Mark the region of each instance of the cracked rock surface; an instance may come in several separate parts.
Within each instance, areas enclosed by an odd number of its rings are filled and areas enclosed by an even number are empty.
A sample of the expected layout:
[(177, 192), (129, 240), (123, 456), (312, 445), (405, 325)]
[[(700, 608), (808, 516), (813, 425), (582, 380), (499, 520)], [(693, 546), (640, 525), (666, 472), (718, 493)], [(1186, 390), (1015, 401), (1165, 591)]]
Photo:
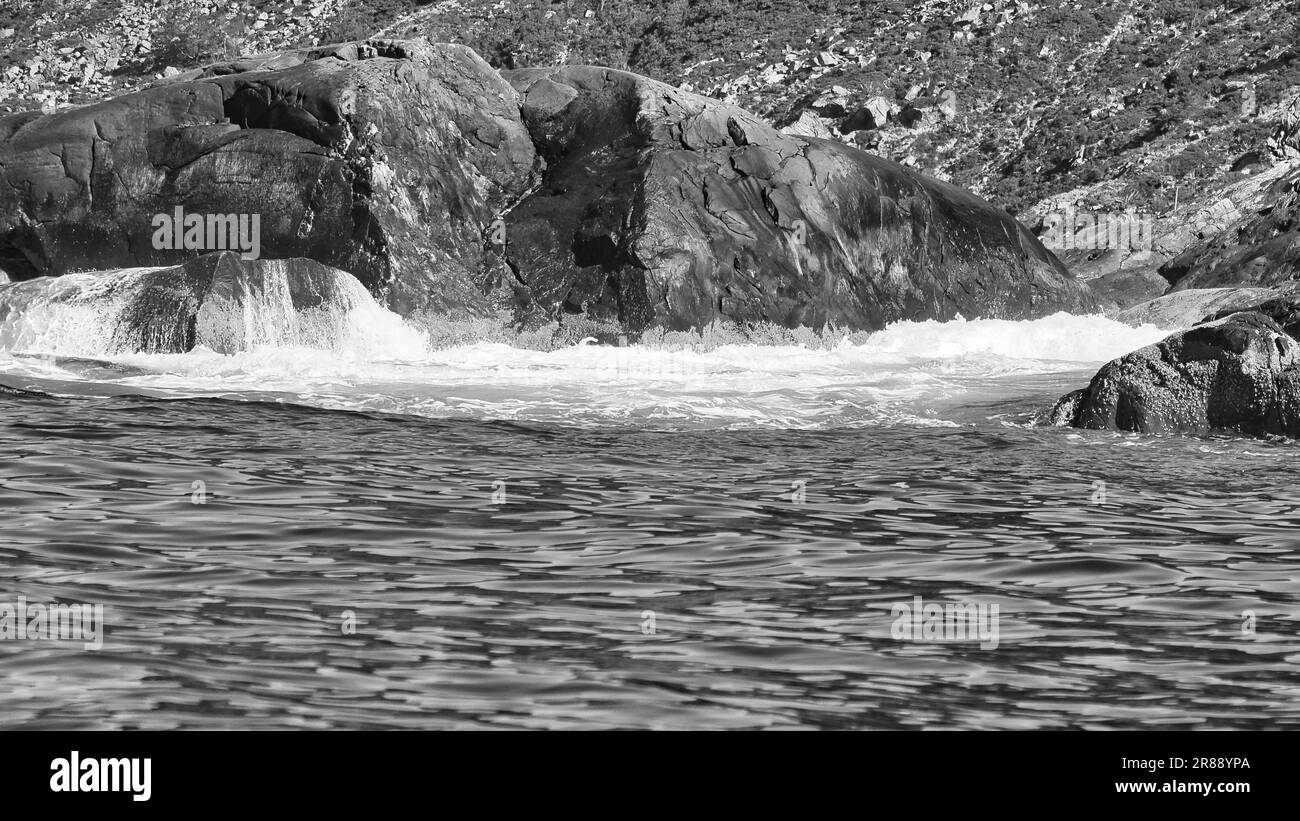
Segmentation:
[(874, 329), (899, 319), (950, 319), (957, 315), (1020, 318), (1093, 307), (1092, 297), (1023, 226), (972, 194), (835, 141), (783, 134), (745, 111), (626, 72), (589, 66), (503, 71), (521, 96), (524, 119), (547, 168), (539, 189), (510, 214), (510, 265), (518, 274), (519, 308), (554, 315), (579, 312), (621, 322), (634, 330), (649, 325), (681, 329), (704, 326), (715, 320)]
[(717, 320), (873, 330), (898, 319), (1022, 318), (1095, 307), (1091, 296), (1023, 226), (972, 194), (838, 142), (783, 134), (743, 110), (626, 72), (587, 66), (497, 72), (463, 45), (374, 41), (273, 54), (182, 73), (151, 88), (102, 103), (49, 115), (26, 113), (0, 118), (0, 266), (12, 279), (142, 265), (175, 265), (199, 252), (153, 248), (151, 219), (159, 213), (259, 213), (263, 258), (308, 258), (351, 273), (392, 310), (456, 317), (496, 315), (505, 307), (522, 323), (584, 315), (635, 332), (650, 327), (699, 328)]
[(197, 252), (153, 248), (151, 220), (157, 213), (261, 214), (261, 255), (276, 258), (306, 257), (348, 271), (399, 313), (419, 308), (483, 313), (489, 308), (478, 281), (488, 262), (481, 232), (527, 186), (536, 158), (509, 85), (472, 51), (459, 45), (347, 44), (210, 67), (108, 102), (46, 116), (21, 114), (0, 119), (0, 266), (14, 279), (84, 270), (181, 263)]

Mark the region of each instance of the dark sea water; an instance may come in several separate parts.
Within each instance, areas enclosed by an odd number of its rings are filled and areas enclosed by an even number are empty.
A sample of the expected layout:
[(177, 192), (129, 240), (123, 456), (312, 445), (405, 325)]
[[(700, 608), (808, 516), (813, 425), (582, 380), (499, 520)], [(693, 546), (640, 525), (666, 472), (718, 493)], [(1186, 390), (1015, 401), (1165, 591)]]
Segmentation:
[[(294, 345), (307, 335), (269, 302), (244, 318), (250, 347), (236, 354), (137, 355), (112, 352), (112, 316), (91, 277), (0, 294), (0, 481), (0, 613), (21, 603), (103, 606), (99, 642), (20, 637), (0, 624), (0, 726), (7, 728), (1226, 728), (1300, 725), (1300, 445), (1287, 441), (1139, 436), (1042, 427), (1042, 412), (1106, 360), (1164, 336), (1095, 317), (901, 324), (863, 340), (834, 346), (572, 347), (546, 353), (484, 343), (441, 349), (360, 294), (348, 309), (307, 329), (330, 350)], [(909, 631), (905, 608), (963, 606), (984, 614), (984, 635)], [(60, 301), (34, 288), (83, 289), (94, 298)]]
[[(0, 397), (0, 595), (104, 604), (107, 630), (101, 650), (53, 642), (0, 641), (0, 717), (9, 728), (333, 728), (438, 727), (661, 728), (1086, 728), (1295, 726), (1300, 715), (1300, 507), (1294, 442), (1143, 437), (1033, 427), (1028, 414), (1087, 373), (994, 379), (1000, 398), (948, 409), (955, 428), (909, 424), (827, 429), (655, 430), (636, 425), (580, 427), (329, 410), (275, 402), (131, 396)], [(937, 602), (967, 600), (1000, 606), (999, 643), (902, 641), (891, 636), (892, 606), (918, 597)]]

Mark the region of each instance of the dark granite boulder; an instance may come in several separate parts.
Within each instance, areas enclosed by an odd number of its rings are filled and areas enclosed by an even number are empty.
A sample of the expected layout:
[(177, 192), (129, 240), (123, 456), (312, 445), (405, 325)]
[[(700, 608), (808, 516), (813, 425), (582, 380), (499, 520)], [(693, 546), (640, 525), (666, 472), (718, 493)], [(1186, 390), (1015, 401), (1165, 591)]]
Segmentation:
[(622, 71), (580, 66), (504, 72), (522, 97), (524, 118), (547, 168), (541, 187), (510, 212), (508, 260), (515, 274), (520, 309), (554, 317), (576, 312), (621, 322), (633, 330), (653, 324), (676, 328), (702, 327), (716, 320), (874, 329), (894, 320), (975, 316), (1017, 318), (1095, 307), (1091, 296), (1023, 226), (970, 193), (834, 141), (784, 135), (745, 111)]
[(491, 307), (482, 284), (484, 272), (499, 264), (484, 242), (486, 228), (528, 188), (536, 159), (511, 89), (491, 67), (465, 46), (411, 43), (369, 43), (300, 51), (212, 67), (111, 101), (48, 115), (21, 114), (0, 118), (0, 266), (14, 279), (84, 270), (178, 264), (212, 248), (155, 249), (153, 219), (158, 214), (260, 214), (260, 254), (270, 258), (306, 257), (351, 272), (381, 300), (402, 312), (426, 307), (438, 312), (487, 313)]
[(1064, 396), (1050, 413), (1052, 423), (1083, 428), (1158, 433), (1196, 434), (1223, 431), (1255, 435), (1274, 434), (1300, 438), (1300, 344), (1269, 317), (1257, 312), (1243, 312), (1193, 327), (1105, 364), (1086, 388)]
[(505, 79), (462, 45), (377, 41), (287, 52), (189, 71), (134, 95), (49, 115), (23, 114), (0, 118), (0, 267), (14, 280), (79, 271), (174, 265), (225, 246), (200, 233), (194, 243), (156, 245), (155, 218), (257, 214), (263, 259), (307, 258), (353, 274), (378, 300), (399, 313), (451, 318), (497, 316), (509, 308), (518, 322), (544, 322), (579, 315), (633, 334), (647, 327), (702, 328), (717, 320), (870, 330), (899, 319), (1019, 318), (1096, 308), (1091, 296), (1023, 226), (974, 195), (838, 142), (786, 135), (742, 110), (625, 72), (586, 66), (506, 72)]

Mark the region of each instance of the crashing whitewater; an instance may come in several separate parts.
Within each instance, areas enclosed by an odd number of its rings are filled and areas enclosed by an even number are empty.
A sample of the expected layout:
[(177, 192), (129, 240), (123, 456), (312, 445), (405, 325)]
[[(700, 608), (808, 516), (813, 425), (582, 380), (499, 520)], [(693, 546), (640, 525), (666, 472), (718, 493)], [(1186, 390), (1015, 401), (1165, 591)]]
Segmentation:
[(134, 286), (155, 269), (130, 269), (110, 277), (82, 274), (0, 285), (0, 375), (5, 385), (73, 395), (131, 392), (160, 397), (219, 396), (234, 399), (283, 401), (324, 408), (443, 417), (604, 425), (629, 423), (691, 427), (854, 427), (887, 424), (951, 425), (960, 422), (951, 407), (994, 399), (1031, 379), (1055, 374), (1078, 381), (1079, 373), (1162, 338), (1167, 332), (1152, 325), (1133, 327), (1099, 316), (1056, 315), (1023, 321), (985, 319), (896, 323), (877, 333), (815, 339), (815, 344), (754, 345), (729, 342), (724, 334), (672, 336), (653, 343), (627, 346), (574, 345), (548, 350), (496, 341), (443, 346), (436, 328), (419, 328), (378, 304), (354, 278), (340, 272), (317, 303), (304, 307), (290, 292), (289, 280), (273, 266), (261, 282), (240, 284), (241, 292), (206, 300), (192, 322), (193, 348), (185, 353), (142, 353), (123, 346), (122, 324), (129, 321)]

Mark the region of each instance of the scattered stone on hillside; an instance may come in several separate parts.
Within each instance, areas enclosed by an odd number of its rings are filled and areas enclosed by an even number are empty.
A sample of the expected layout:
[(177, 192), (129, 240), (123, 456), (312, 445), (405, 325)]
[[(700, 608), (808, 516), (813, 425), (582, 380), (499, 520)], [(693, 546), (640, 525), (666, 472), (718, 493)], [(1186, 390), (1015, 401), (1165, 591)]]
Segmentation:
[(848, 100), (848, 91), (838, 86), (828, 90), (815, 99), (809, 106), (818, 116), (833, 119), (845, 116)]
[(919, 96), (914, 98), (903, 106), (898, 114), (898, 121), (905, 127), (916, 130), (931, 129), (937, 126), (941, 118), (939, 102), (935, 97)]
[(888, 124), (889, 118), (899, 110), (897, 104), (883, 97), (878, 96), (870, 99), (861, 107), (844, 119), (838, 126), (841, 133), (848, 134), (862, 130), (877, 129), (883, 128)]
[(954, 19), (954, 24), (958, 26), (972, 26), (979, 23), (981, 11), (981, 5), (977, 4), (972, 6)]
[(783, 83), (787, 77), (787, 73), (778, 65), (767, 65), (760, 73), (759, 78), (764, 84), (769, 86)]
[(806, 110), (800, 114), (797, 120), (781, 129), (784, 133), (796, 136), (807, 136), (828, 139), (832, 136), (829, 130), (820, 117), (811, 111)]
[(957, 117), (958, 112), (957, 95), (953, 90), (949, 89), (942, 92), (939, 96), (938, 108), (941, 114), (949, 119)]

